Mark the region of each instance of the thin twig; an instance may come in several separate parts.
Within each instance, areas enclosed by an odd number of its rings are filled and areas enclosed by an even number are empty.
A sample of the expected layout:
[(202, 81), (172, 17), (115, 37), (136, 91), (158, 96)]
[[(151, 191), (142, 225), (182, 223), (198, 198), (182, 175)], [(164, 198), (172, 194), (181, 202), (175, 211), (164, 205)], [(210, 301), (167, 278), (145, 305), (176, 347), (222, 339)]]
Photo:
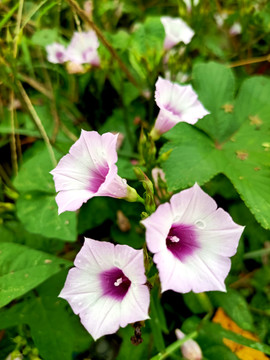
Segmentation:
[(270, 54), (260, 57), (256, 57), (248, 59), (241, 60), (230, 63), (228, 67), (232, 68), (235, 67), (243, 66), (256, 63), (267, 61), (270, 62)]
[(99, 39), (108, 50), (111, 54), (113, 58), (117, 61), (120, 67), (126, 75), (129, 81), (135, 86), (139, 89), (141, 89), (139, 85), (128, 69), (119, 56), (115, 50), (107, 40), (101, 31), (93, 21), (87, 14), (78, 4), (75, 0), (67, 0), (67, 1), (75, 12), (80, 16), (83, 21), (87, 24), (96, 32), (97, 36)]
[(11, 130), (10, 139), (11, 157), (12, 167), (15, 175), (17, 175), (18, 171), (18, 163), (16, 145), (15, 131), (14, 112), (14, 92), (15, 91), (11, 90), (10, 97), (10, 104), (11, 108), (10, 109), (10, 120)]
[(50, 90), (46, 88), (43, 84), (28, 76), (20, 73), (19, 72), (18, 77), (24, 82), (25, 82), (36, 90), (38, 91), (44, 95), (51, 100), (53, 99), (53, 96)]
[(17, 85), (18, 87), (22, 97), (31, 115), (34, 120), (47, 147), (53, 166), (57, 166), (57, 163), (51, 144), (47, 134), (38, 115), (35, 110), (28, 96), (21, 83), (18, 80)]

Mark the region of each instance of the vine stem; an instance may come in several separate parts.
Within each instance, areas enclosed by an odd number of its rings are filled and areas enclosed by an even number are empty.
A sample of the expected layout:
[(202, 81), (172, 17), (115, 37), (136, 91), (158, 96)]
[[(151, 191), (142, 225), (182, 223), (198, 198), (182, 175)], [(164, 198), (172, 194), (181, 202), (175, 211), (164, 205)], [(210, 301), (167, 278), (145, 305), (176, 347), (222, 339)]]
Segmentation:
[(158, 353), (158, 354), (151, 358), (151, 360), (162, 360), (166, 358), (172, 354), (175, 351), (180, 348), (181, 345), (188, 340), (191, 339), (195, 338), (198, 334), (197, 331), (195, 331), (185, 336), (183, 339), (179, 340), (176, 341), (167, 347), (162, 353)]
[(21, 83), (18, 80), (17, 85), (18, 87), (22, 97), (37, 127), (47, 147), (52, 163), (54, 167), (58, 164), (57, 163), (50, 141), (41, 121), (30, 100), (26, 92)]
[(135, 86), (139, 89), (141, 89), (139, 85), (128, 69), (115, 50), (107, 40), (104, 36), (102, 32), (93, 21), (87, 14), (79, 5), (76, 1), (77, 0), (67, 0), (67, 1), (75, 12), (76, 12), (83, 21), (87, 24), (96, 32), (97, 36), (101, 42), (108, 50), (112, 56), (118, 63), (123, 72), (125, 73), (129, 81)]
[(256, 63), (267, 61), (270, 62), (270, 54), (260, 57), (256, 57), (248, 59), (241, 60), (233, 62), (232, 63), (227, 66), (231, 68), (236, 67), (243, 66)]

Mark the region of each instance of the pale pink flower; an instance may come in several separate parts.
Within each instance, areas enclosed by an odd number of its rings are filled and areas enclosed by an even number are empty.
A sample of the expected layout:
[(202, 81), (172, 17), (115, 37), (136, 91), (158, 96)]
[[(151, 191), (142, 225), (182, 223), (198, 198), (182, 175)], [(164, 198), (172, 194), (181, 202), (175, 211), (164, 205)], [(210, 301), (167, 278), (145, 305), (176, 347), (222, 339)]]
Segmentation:
[(229, 257), (235, 255), (239, 240), (244, 228), (234, 223), (229, 214), (217, 206), (215, 201), (196, 184), (192, 187), (172, 196), (170, 203), (166, 203), (159, 206), (156, 211), (142, 222), (146, 229), (146, 240), (148, 248), (154, 255), (153, 260), (157, 265), (161, 282), (162, 291), (171, 290), (183, 293), (191, 291), (198, 292), (219, 290), (226, 291), (224, 281), (230, 269), (231, 263)]
[[(197, 342), (192, 339), (187, 339), (189, 340), (185, 341), (181, 347), (181, 351), (184, 358), (184, 359), (189, 360), (201, 360), (203, 357), (201, 349)], [(185, 335), (181, 330), (177, 329), (176, 328), (175, 332), (177, 339), (182, 339), (186, 336)]]
[(49, 62), (57, 64), (58, 63), (63, 63), (67, 60), (66, 57), (66, 51), (65, 46), (59, 43), (55, 42), (51, 44), (46, 46), (47, 56), (47, 58)]
[[(191, 0), (183, 0), (187, 8), (187, 9), (189, 13), (192, 9), (192, 5)], [(193, 0), (193, 6), (195, 7), (199, 4), (199, 0)]]
[(182, 19), (178, 18), (174, 18), (167, 16), (163, 16), (162, 18), (161, 16), (161, 21), (164, 27), (165, 32), (164, 49), (167, 50), (171, 49), (174, 46), (181, 41), (187, 44), (189, 43), (194, 35), (194, 32)]
[(108, 196), (116, 198), (124, 198), (130, 201), (135, 201), (138, 195), (134, 189), (128, 186), (126, 180), (118, 176), (116, 163), (117, 159), (116, 145), (118, 136), (111, 133), (107, 133), (100, 135), (95, 131), (86, 131), (82, 130), (80, 137), (70, 149), (68, 154), (61, 159), (55, 169), (50, 172), (54, 178), (55, 186), (58, 193), (56, 199), (59, 214), (65, 211), (74, 211), (80, 208), (83, 203), (95, 196)]
[(136, 250), (126, 245), (114, 245), (108, 242), (103, 242), (85, 238), (85, 242), (74, 262), (75, 267), (69, 271), (64, 287), (59, 296), (67, 300), (72, 308), (75, 314), (79, 314), (82, 323), (95, 340), (104, 335), (115, 333), (121, 327), (125, 327), (127, 324), (148, 319), (148, 311), (150, 299), (148, 287), (145, 285), (146, 281), (144, 265), (143, 250)]
[(209, 113), (200, 102), (197, 95), (193, 90), (191, 85), (180, 85), (159, 77), (156, 83), (155, 99), (160, 110), (153, 129), (152, 128), (151, 135), (154, 140), (180, 122), (186, 122), (190, 124), (194, 124), (201, 118)]
[(97, 50), (99, 46), (99, 42), (96, 33), (92, 30), (86, 32), (75, 32), (67, 49), (66, 54), (68, 60), (73, 62), (77, 64), (90, 64), (95, 66), (99, 66), (100, 62), (99, 56)]

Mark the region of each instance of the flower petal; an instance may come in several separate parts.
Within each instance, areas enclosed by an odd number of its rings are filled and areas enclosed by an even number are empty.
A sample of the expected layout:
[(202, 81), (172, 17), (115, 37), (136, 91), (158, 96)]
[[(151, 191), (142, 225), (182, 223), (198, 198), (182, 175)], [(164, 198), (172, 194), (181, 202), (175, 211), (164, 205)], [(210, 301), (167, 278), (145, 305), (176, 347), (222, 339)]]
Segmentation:
[(129, 279), (132, 283), (137, 284), (144, 284), (147, 280), (145, 274), (143, 250), (136, 250), (126, 245), (116, 245), (114, 252), (114, 262), (115, 266), (121, 268), (124, 273)]
[(85, 241), (83, 246), (79, 253), (78, 253), (74, 262), (74, 265), (80, 269), (86, 271), (90, 274), (96, 274), (106, 270), (108, 270), (114, 267), (114, 250), (115, 246), (108, 242), (94, 240), (89, 238), (85, 238)]
[(166, 249), (166, 242), (165, 240), (168, 234), (172, 224), (173, 218), (170, 205), (166, 203), (159, 206), (156, 211), (152, 215), (145, 219), (140, 222), (146, 227), (146, 240), (148, 249), (153, 253), (155, 253)]
[(100, 297), (95, 304), (90, 306), (86, 308), (79, 314), (82, 323), (87, 330), (92, 336), (94, 340), (96, 340), (104, 335), (116, 333), (120, 326), (121, 310), (121, 302), (118, 301), (110, 297)]
[(150, 301), (149, 290), (146, 285), (131, 285), (130, 289), (121, 304), (121, 315), (120, 326), (124, 328), (127, 324), (132, 323), (137, 321), (141, 321), (145, 320), (149, 318), (148, 312)]

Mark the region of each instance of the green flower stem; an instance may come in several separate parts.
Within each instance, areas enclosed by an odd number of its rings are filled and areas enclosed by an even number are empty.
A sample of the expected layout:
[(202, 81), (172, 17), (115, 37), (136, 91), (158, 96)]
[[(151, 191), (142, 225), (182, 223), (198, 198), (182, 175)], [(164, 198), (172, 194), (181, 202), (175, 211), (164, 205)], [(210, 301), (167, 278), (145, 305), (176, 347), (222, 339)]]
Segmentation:
[(196, 331), (189, 334), (182, 339), (176, 341), (167, 347), (162, 353), (158, 353), (158, 354), (151, 358), (151, 360), (162, 360), (166, 358), (179, 348), (180, 350), (181, 345), (188, 340), (191, 339), (195, 338), (198, 334), (197, 331)]

